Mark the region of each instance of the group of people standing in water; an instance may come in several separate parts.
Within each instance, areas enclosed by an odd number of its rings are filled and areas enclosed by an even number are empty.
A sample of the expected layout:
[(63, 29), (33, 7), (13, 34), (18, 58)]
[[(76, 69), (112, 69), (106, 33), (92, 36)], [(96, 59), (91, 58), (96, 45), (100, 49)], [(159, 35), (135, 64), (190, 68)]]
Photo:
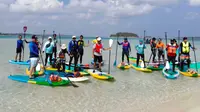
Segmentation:
[[(77, 36), (72, 36), (72, 40), (69, 43), (67, 48), (66, 44), (64, 44), (60, 45), (60, 50), (57, 54), (57, 47), (58, 42), (56, 36), (56, 34), (53, 34), (53, 39), (52, 37), (48, 37), (48, 41), (44, 43), (44, 45), (38, 41), (38, 39), (35, 34), (32, 37), (32, 41), (28, 42), (25, 38), (24, 41), (27, 43), (29, 43), (30, 57), (29, 55), (30, 61), (30, 78), (34, 78), (33, 74), (36, 70), (36, 66), (38, 65), (39, 58), (39, 54), (45, 53), (45, 59), (44, 66), (46, 67), (49, 58), (49, 64), (53, 67), (58, 69), (58, 71), (65, 71), (66, 57), (66, 55), (67, 53), (70, 58), (68, 68), (70, 70), (73, 59), (74, 59), (74, 71), (77, 71), (77, 66), (79, 58), (80, 60), (80, 66), (82, 65), (82, 61), (84, 53), (84, 47), (88, 47), (89, 45), (89, 41), (87, 46), (83, 39), (83, 35), (80, 35), (80, 38), (77, 42), (76, 37)], [(94, 64), (94, 68), (96, 68), (96, 64), (98, 61), (99, 65), (98, 67), (101, 72), (101, 64), (103, 60), (102, 54), (102, 50), (109, 50), (112, 48), (104, 48), (102, 43), (101, 42), (101, 37), (98, 36), (93, 42), (93, 52)], [(17, 57), (19, 60), (20, 61), (22, 61), (21, 56), (22, 52), (24, 49), (24, 43), (21, 35), (18, 36), (15, 61), (17, 61)], [(95, 71), (96, 70), (92, 71), (95, 72)], [(19, 59), (18, 57), (19, 55)]]
[[(73, 58), (74, 60), (74, 71), (77, 71), (77, 66), (79, 58), (80, 60), (80, 66), (82, 63), (82, 59), (84, 52), (84, 47), (88, 47), (89, 45), (89, 41), (87, 46), (83, 39), (83, 35), (81, 35), (79, 40), (77, 42), (76, 37), (77, 36), (72, 36), (72, 40), (70, 41), (68, 45), (68, 50), (66, 44), (64, 44), (60, 45), (60, 50), (57, 54), (57, 47), (58, 42), (56, 36), (56, 34), (53, 34), (53, 39), (52, 37), (48, 37), (48, 41), (43, 45), (39, 43), (38, 39), (35, 34), (32, 37), (32, 41), (28, 42), (24, 39), (25, 43), (29, 43), (30, 57), (30, 78), (33, 78), (33, 73), (34, 73), (39, 60), (39, 53), (45, 53), (45, 59), (44, 66), (46, 66), (48, 62), (48, 58), (49, 59), (49, 63), (54, 67), (58, 68), (58, 71), (65, 71), (66, 54), (68, 54), (70, 58), (69, 63), (69, 71), (72, 63)], [(177, 42), (175, 39), (171, 39), (169, 43), (165, 46), (160, 37), (156, 43), (156, 38), (153, 38), (151, 42), (150, 41), (151, 51), (153, 56), (152, 61), (154, 63), (161, 63), (161, 57), (163, 62), (165, 62), (165, 50), (167, 53), (167, 57), (168, 61), (173, 63), (173, 69), (171, 70), (175, 71), (175, 64), (177, 55), (178, 53), (178, 61), (180, 64), (181, 71), (182, 70), (186, 60), (189, 69), (190, 67), (190, 62), (191, 64), (190, 55), (190, 48), (195, 49), (187, 40), (187, 37), (183, 37), (183, 42), (181, 42), (179, 46)], [(111, 50), (111, 48), (104, 48), (102, 43), (101, 42), (101, 37), (97, 36), (95, 40), (93, 40), (93, 49), (92, 54), (94, 61), (94, 73), (96, 67), (97, 61), (98, 63), (100, 73), (101, 71), (101, 64), (103, 60), (102, 54), (102, 50)], [(128, 65), (130, 65), (129, 58), (129, 57), (131, 50), (131, 45), (126, 37), (123, 42), (116, 41), (118, 45), (122, 45), (122, 63), (124, 63), (124, 56), (128, 57), (127, 58)], [(145, 62), (144, 48), (146, 50), (146, 46), (143, 40), (139, 40), (139, 44), (135, 46), (135, 48), (137, 52), (137, 57), (136, 66), (139, 66), (139, 62), (140, 58), (143, 60), (144, 64), (144, 68), (146, 67)], [(16, 62), (19, 55), (19, 61), (23, 61), (21, 59), (21, 54), (24, 49), (24, 43), (20, 34), (17, 41), (16, 55), (15, 60)], [(158, 57), (158, 61), (156, 61), (156, 52)]]
[[(169, 41), (171, 42), (166, 45), (163, 43), (161, 38), (160, 37), (156, 43), (156, 38), (152, 38), (151, 43), (150, 41), (151, 50), (151, 54), (150, 59), (152, 55), (153, 56), (152, 61), (152, 63), (158, 63), (158, 66), (162, 65), (161, 64), (161, 62), (163, 62), (162, 64), (165, 64), (165, 51), (167, 54), (167, 59), (170, 64), (170, 62), (173, 64), (172, 71), (175, 72), (175, 68), (176, 58), (178, 55), (178, 62), (180, 66), (180, 70), (183, 71), (185, 63), (186, 64), (187, 64), (189, 70), (190, 68), (190, 62), (191, 64), (190, 55), (190, 49), (196, 50), (193, 48), (189, 41), (188, 43), (187, 37), (184, 37), (182, 42), (181, 42), (179, 46), (176, 40), (177, 39), (172, 39)], [(146, 49), (146, 46), (143, 40), (139, 40), (139, 44), (135, 46), (135, 48), (137, 52), (137, 58), (136, 65), (138, 68), (140, 57), (144, 63), (144, 68), (146, 68), (145, 62), (144, 49)], [(126, 55), (127, 59), (128, 65), (130, 64), (129, 59), (129, 53), (131, 52), (131, 48), (130, 43), (129, 43), (127, 38), (124, 38), (124, 40), (122, 43), (118, 42), (118, 45), (122, 45), (122, 63), (124, 63), (124, 55)], [(156, 61), (156, 56), (158, 56), (158, 61)], [(162, 60), (161, 59), (162, 57)]]

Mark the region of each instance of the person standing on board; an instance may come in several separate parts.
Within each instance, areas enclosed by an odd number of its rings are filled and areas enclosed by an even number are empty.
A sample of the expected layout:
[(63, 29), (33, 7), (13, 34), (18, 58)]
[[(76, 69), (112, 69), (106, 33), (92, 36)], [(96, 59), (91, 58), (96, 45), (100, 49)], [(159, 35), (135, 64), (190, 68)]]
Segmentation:
[(158, 61), (160, 65), (161, 56), (164, 62), (165, 57), (164, 50), (165, 46), (164, 43), (163, 43), (161, 38), (160, 37), (156, 46), (156, 47), (158, 50)]
[(15, 62), (17, 62), (17, 58), (19, 54), (19, 62), (21, 62), (21, 56), (22, 50), (24, 50), (23, 42), (22, 37), (20, 34), (18, 37), (17, 43), (16, 54), (15, 58)]
[(94, 44), (93, 49), (94, 65), (94, 67), (93, 74), (95, 72), (96, 64), (98, 60), (99, 66), (99, 71), (102, 72), (101, 68), (101, 64), (103, 60), (101, 59), (103, 59), (102, 56), (102, 50), (111, 50), (111, 48), (104, 48), (102, 43), (101, 42), (101, 37), (99, 37), (97, 38), (97, 42), (98, 43)]
[(97, 38), (100, 36), (96, 36), (96, 40), (95, 38), (92, 42), (94, 44), (98, 43), (97, 42)]
[(138, 68), (140, 57), (141, 57), (144, 63), (144, 68), (146, 68), (144, 56), (144, 49), (146, 49), (146, 45), (145, 45), (143, 40), (139, 40), (139, 44), (135, 46), (135, 48), (137, 51), (137, 59), (136, 63), (137, 61), (136, 65)]
[(78, 40), (78, 54), (79, 52), (78, 56), (78, 60), (80, 57), (80, 65), (82, 65), (82, 59), (84, 52), (84, 48), (82, 47), (88, 47), (90, 45), (85, 45), (83, 38), (83, 35), (81, 35), (80, 38), (80, 40)]
[(52, 57), (53, 53), (54, 43), (52, 41), (52, 37), (48, 37), (48, 41), (44, 44), (43, 49), (43, 54), (45, 51), (46, 56), (45, 54), (45, 65), (44, 66), (48, 65), (47, 64), (48, 59), (49, 57), (50, 65), (52, 65)]
[(70, 58), (69, 65), (69, 71), (71, 66), (71, 64), (74, 57), (74, 71), (77, 71), (76, 68), (78, 60), (78, 42), (76, 40), (76, 36), (72, 36), (72, 40), (69, 42), (68, 49), (69, 54)]
[(176, 56), (176, 52), (179, 46), (176, 44), (175, 45), (175, 41), (171, 39), (169, 44), (168, 44), (166, 48), (168, 60), (169, 64), (171, 61), (173, 65), (172, 70), (174, 73), (175, 71), (175, 62)]
[[(65, 66), (66, 56), (64, 55), (69, 53), (68, 52), (65, 44), (62, 44), (61, 49), (58, 54), (58, 58), (57, 56), (58, 60), (58, 67), (57, 65), (58, 72), (65, 72), (65, 68), (66, 64)], [(61, 69), (62, 67), (62, 71)]]
[(153, 57), (152, 62), (155, 63), (156, 61), (155, 62), (156, 54), (156, 38), (152, 38), (152, 41), (150, 42), (151, 50)]
[(186, 60), (187, 62), (188, 69), (190, 69), (190, 62), (191, 64), (190, 55), (190, 49), (191, 47), (194, 51), (196, 49), (193, 47), (192, 46), (190, 43), (190, 42), (187, 41), (187, 37), (184, 37), (183, 40), (184, 41), (180, 43), (180, 49), (179, 47), (180, 53), (180, 59), (181, 71), (183, 71), (184, 63)]
[(127, 38), (124, 38), (124, 42), (119, 43), (117, 40), (118, 44), (118, 45), (122, 45), (122, 63), (124, 63), (124, 55), (126, 55), (127, 59), (128, 65), (130, 65), (129, 58), (129, 52), (131, 52), (131, 48), (130, 43), (129, 43)]
[(38, 63), (39, 59), (39, 49), (40, 45), (39, 47), (36, 43), (37, 40), (36, 35), (33, 35), (32, 38), (32, 42), (29, 43), (30, 55), (29, 59), (30, 57), (30, 77), (29, 75), (30, 79), (33, 79), (34, 78), (33, 74), (36, 70), (36, 67)]

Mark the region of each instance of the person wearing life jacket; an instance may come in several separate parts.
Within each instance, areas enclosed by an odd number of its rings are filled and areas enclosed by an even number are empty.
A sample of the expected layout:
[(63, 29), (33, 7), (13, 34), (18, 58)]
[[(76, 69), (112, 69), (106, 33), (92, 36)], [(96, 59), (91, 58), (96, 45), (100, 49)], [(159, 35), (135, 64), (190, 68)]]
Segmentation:
[[(65, 44), (62, 44), (61, 49), (59, 52), (57, 57), (58, 61), (57, 66), (58, 72), (62, 72), (60, 71), (65, 72), (65, 65), (66, 67), (65, 63), (66, 59), (66, 55), (64, 54), (68, 54), (68, 52)], [(61, 69), (62, 66), (62, 71)]]
[(131, 52), (131, 48), (130, 43), (129, 43), (127, 38), (124, 38), (124, 42), (119, 43), (118, 41), (118, 45), (122, 45), (122, 63), (124, 63), (124, 55), (126, 55), (128, 63), (128, 65), (130, 65), (129, 60), (129, 52)]
[(174, 73), (175, 71), (175, 64), (176, 54), (176, 50), (177, 50), (179, 46), (176, 44), (175, 45), (175, 41), (171, 39), (169, 44), (168, 44), (166, 48), (168, 60), (169, 64), (171, 61), (173, 65), (172, 69)]
[(95, 72), (96, 64), (98, 60), (99, 66), (99, 71), (102, 72), (101, 68), (101, 64), (103, 60), (101, 59), (103, 59), (102, 56), (102, 50), (111, 50), (111, 48), (104, 48), (102, 43), (101, 42), (101, 37), (99, 37), (97, 38), (97, 42), (98, 43), (94, 44), (93, 49), (94, 65), (94, 67), (93, 74)]
[(71, 66), (71, 64), (74, 57), (74, 70), (77, 71), (77, 68), (76, 68), (78, 60), (78, 42), (76, 40), (76, 36), (72, 36), (72, 40), (69, 42), (68, 49), (69, 54), (70, 58), (69, 65), (69, 71)]
[(158, 51), (158, 60), (160, 65), (161, 56), (164, 62), (165, 57), (164, 50), (165, 46), (164, 43), (163, 43), (161, 38), (159, 38), (158, 43), (157, 42), (156, 47)]
[(83, 38), (83, 35), (81, 35), (80, 38), (80, 40), (78, 40), (78, 54), (79, 52), (78, 56), (78, 60), (80, 57), (80, 63), (82, 66), (82, 59), (84, 52), (84, 47), (88, 47), (90, 45), (85, 45)]
[(153, 64), (155, 61), (157, 49), (156, 51), (156, 38), (152, 38), (152, 41), (150, 42), (151, 50), (153, 57), (152, 62), (153, 60)]
[(52, 41), (52, 37), (48, 37), (48, 41), (44, 44), (43, 49), (43, 54), (45, 51), (46, 56), (45, 54), (45, 65), (44, 65), (45, 67), (47, 65), (48, 57), (50, 61), (50, 65), (52, 65), (52, 57), (53, 53), (54, 43)]
[(144, 63), (144, 68), (146, 68), (145, 61), (144, 57), (145, 59), (144, 53), (144, 49), (146, 49), (146, 45), (145, 45), (143, 40), (139, 40), (139, 44), (135, 46), (135, 48), (137, 52), (137, 59), (136, 63), (137, 61), (136, 65), (138, 68), (140, 57), (141, 57)]
[(180, 50), (179, 48), (180, 52), (180, 59), (181, 71), (183, 71), (184, 63), (185, 59), (187, 61), (188, 69), (190, 69), (190, 62), (191, 64), (190, 55), (190, 49), (191, 47), (194, 51), (195, 48), (191, 46), (193, 45), (189, 44), (191, 43), (187, 41), (187, 37), (184, 37), (183, 40), (184, 41), (180, 43)]

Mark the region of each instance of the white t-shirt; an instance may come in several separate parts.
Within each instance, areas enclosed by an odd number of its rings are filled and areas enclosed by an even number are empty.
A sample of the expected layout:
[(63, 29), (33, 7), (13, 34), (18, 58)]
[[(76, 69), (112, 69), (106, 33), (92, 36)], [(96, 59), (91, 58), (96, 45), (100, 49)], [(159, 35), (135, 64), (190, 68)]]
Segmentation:
[[(102, 45), (102, 49), (100, 49), (100, 53), (98, 53), (94, 51), (94, 55), (97, 56), (102, 56), (102, 51), (104, 47), (103, 48), (103, 43)], [(93, 47), (94, 50), (96, 48), (96, 44), (94, 44)]]

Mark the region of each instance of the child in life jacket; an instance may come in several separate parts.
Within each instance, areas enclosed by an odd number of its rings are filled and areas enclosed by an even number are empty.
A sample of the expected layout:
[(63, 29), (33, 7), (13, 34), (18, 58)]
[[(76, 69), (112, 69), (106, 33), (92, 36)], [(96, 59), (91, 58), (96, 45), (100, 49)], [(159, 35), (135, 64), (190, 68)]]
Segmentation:
[(175, 40), (169, 40), (171, 41), (167, 46), (166, 48), (168, 60), (169, 64), (171, 61), (173, 64), (173, 68), (172, 69), (174, 73), (175, 71), (175, 62), (176, 56), (176, 52), (179, 46), (176, 44), (175, 45)]
[(129, 43), (127, 38), (124, 38), (124, 42), (119, 43), (118, 41), (118, 45), (122, 45), (123, 46), (122, 49), (122, 63), (124, 63), (124, 55), (126, 55), (128, 63), (128, 65), (130, 65), (129, 60), (129, 52), (131, 52), (131, 48), (130, 43)]
[[(59, 52), (57, 59), (58, 57), (58, 65), (57, 66), (58, 72), (62, 72), (60, 71), (65, 72), (65, 64), (66, 58), (65, 54), (67, 53), (68, 55), (68, 52), (65, 44), (62, 44), (61, 49)], [(62, 71), (61, 69), (62, 67)]]

